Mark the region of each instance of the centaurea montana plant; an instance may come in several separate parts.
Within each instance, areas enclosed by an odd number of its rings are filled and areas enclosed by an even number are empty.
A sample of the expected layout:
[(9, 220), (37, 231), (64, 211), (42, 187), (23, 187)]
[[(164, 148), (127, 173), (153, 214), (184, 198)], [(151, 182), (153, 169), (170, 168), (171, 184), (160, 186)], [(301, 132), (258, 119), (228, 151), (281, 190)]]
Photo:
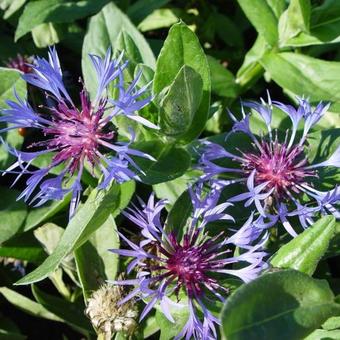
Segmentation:
[[(293, 216), (298, 216), (302, 227), (306, 228), (313, 223), (313, 217), (319, 215), (333, 214), (336, 218), (340, 217), (337, 205), (340, 199), (340, 186), (335, 186), (332, 190), (326, 191), (317, 190), (314, 186), (314, 180), (318, 175), (318, 168), (325, 167), (340, 167), (340, 145), (328, 159), (316, 164), (309, 164), (305, 151), (308, 146), (307, 137), (312, 128), (322, 117), (329, 108), (329, 104), (320, 103), (313, 109), (307, 99), (298, 98), (299, 105), (297, 109), (290, 105), (286, 105), (280, 102), (272, 102), (268, 93), (268, 102), (244, 102), (244, 106), (257, 112), (265, 124), (267, 130), (265, 135), (259, 136), (252, 132), (250, 121), (251, 112), (246, 113), (242, 106), (243, 119), (239, 120), (228, 110), (229, 115), (233, 121), (232, 131), (226, 135), (226, 144), (231, 135), (238, 133), (244, 134), (245, 141), (248, 135), (250, 142), (248, 148), (236, 148), (235, 151), (229, 152), (221, 145), (207, 141), (202, 142), (203, 148), (198, 167), (205, 173), (201, 176), (200, 181), (217, 181), (222, 185), (228, 186), (236, 184), (244, 187), (244, 192), (228, 198), (229, 202), (244, 202), (244, 206), (257, 210), (258, 214), (264, 219), (270, 219), (268, 225), (272, 226), (277, 222), (281, 222), (286, 230), (293, 238), (298, 234), (289, 221)], [(283, 111), (289, 118), (292, 124), (291, 130), (286, 130), (286, 134), (280, 137), (278, 132), (271, 127), (274, 106)], [(232, 163), (228, 168), (217, 163), (223, 159), (227, 159)]]
[[(207, 306), (216, 303), (216, 299), (224, 302), (229, 293), (229, 289), (223, 285), (224, 280), (233, 276), (247, 282), (255, 278), (267, 265), (264, 259), (265, 253), (262, 248), (267, 239), (267, 234), (259, 221), (253, 221), (252, 217), (238, 230), (228, 237), (224, 231), (210, 236), (208, 224), (215, 221), (234, 221), (232, 217), (224, 212), (232, 203), (217, 204), (221, 192), (218, 187), (212, 188), (210, 192), (203, 194), (203, 189), (200, 185), (190, 191), (193, 210), (182, 236), (182, 230), (177, 230), (162, 223), (161, 213), (167, 203), (165, 199), (156, 202), (153, 193), (145, 205), (140, 199), (141, 209), (136, 207), (130, 208), (123, 214), (140, 228), (142, 239), (136, 244), (120, 233), (121, 238), (131, 249), (110, 249), (116, 254), (133, 258), (127, 268), (127, 273), (136, 277), (124, 280), (108, 281), (114, 284), (135, 286), (133, 290), (119, 303), (123, 304), (133, 298), (141, 298), (146, 304), (140, 316), (140, 321), (151, 311), (154, 306), (158, 306), (164, 315), (170, 322), (175, 322), (171, 311), (183, 309), (189, 312), (188, 319), (176, 338), (217, 339), (216, 325), (220, 325), (220, 320)], [(240, 248), (239, 254), (232, 254), (236, 246)], [(238, 266), (233, 268), (233, 263)]]
[[(21, 76), (26, 82), (45, 91), (48, 100), (47, 113), (39, 112), (39, 109), (33, 108), (27, 100), (20, 98), (15, 91), (16, 101), (7, 100), (8, 108), (2, 110), (0, 121), (9, 125), (0, 132), (5, 132), (10, 129), (31, 128), (42, 131), (42, 137), (40, 141), (32, 143), (25, 151), (17, 150), (3, 142), (9, 153), (16, 157), (17, 161), (4, 172), (18, 174), (14, 183), (23, 175), (28, 175), (27, 186), (19, 197), (38, 206), (49, 200), (61, 200), (67, 193), (71, 192), (70, 216), (73, 215), (78, 204), (82, 190), (81, 179), (85, 167), (87, 167), (94, 177), (97, 168), (102, 178), (98, 188), (104, 189), (114, 180), (120, 183), (132, 179), (139, 179), (140, 169), (130, 156), (136, 156), (152, 159), (149, 155), (129, 147), (134, 140), (134, 130), (130, 130), (131, 134), (129, 142), (117, 141), (118, 130), (111, 121), (115, 117), (121, 115), (153, 129), (158, 129), (158, 127), (135, 113), (150, 102), (151, 96), (146, 96), (147, 86), (137, 88), (141, 73), (129, 84), (124, 83), (124, 70), (129, 62), (122, 62), (123, 53), (115, 60), (111, 60), (111, 53), (109, 49), (104, 58), (94, 55), (89, 55), (96, 72), (98, 85), (95, 98), (91, 101), (85, 87), (80, 93), (80, 108), (76, 107), (64, 85), (62, 72), (56, 48), (50, 48), (48, 60), (39, 57), (35, 58), (34, 64), (29, 65), (33, 72)], [(38, 169), (30, 167), (33, 161), (42, 155), (51, 154), (52, 158), (50, 164), (43, 168)], [(118, 100), (108, 97), (108, 88), (112, 83), (118, 90)], [(64, 165), (56, 177), (48, 177), (49, 172)]]

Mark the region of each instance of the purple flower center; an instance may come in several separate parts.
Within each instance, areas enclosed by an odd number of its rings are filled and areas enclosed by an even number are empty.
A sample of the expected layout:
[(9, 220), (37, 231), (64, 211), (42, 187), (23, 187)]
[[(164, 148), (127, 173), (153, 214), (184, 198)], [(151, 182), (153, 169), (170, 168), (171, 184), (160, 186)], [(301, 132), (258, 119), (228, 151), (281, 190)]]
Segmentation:
[(180, 280), (187, 285), (188, 283), (193, 282), (198, 279), (202, 279), (204, 275), (204, 258), (197, 247), (189, 248), (180, 247), (180, 248), (176, 250), (174, 254), (168, 259), (167, 263), (167, 267), (170, 272), (179, 277)]
[(160, 252), (166, 257), (164, 266), (157, 267), (158, 271), (160, 269), (166, 270), (161, 276), (168, 277), (169, 283), (176, 280), (176, 286), (175, 290), (177, 294), (182, 287), (185, 289), (189, 297), (199, 296), (203, 294), (203, 287), (214, 288), (220, 288), (216, 281), (216, 280), (208, 276), (208, 272), (224, 266), (215, 259), (219, 255), (213, 251), (216, 248), (215, 239), (211, 239), (195, 245), (196, 239), (194, 236), (191, 240), (188, 234), (184, 235), (183, 244), (179, 244), (176, 239), (175, 235), (172, 232), (169, 236), (170, 245), (169, 249), (166, 250), (158, 245)]
[(13, 59), (9, 59), (7, 63), (6, 62), (6, 67), (16, 69), (26, 74), (32, 72), (32, 68), (28, 65), (32, 62), (30, 58), (25, 57), (19, 54), (14, 58)]
[(53, 119), (50, 125), (43, 129), (44, 135), (51, 137), (47, 140), (33, 145), (45, 146), (50, 149), (57, 150), (57, 152), (53, 159), (53, 164), (58, 164), (65, 161), (69, 161), (68, 165), (68, 169), (72, 174), (76, 171), (80, 169), (81, 164), (86, 160), (93, 166), (97, 164), (100, 160), (99, 146), (105, 146), (107, 141), (117, 138), (117, 133), (115, 129), (108, 129), (110, 123), (106, 123), (102, 118), (105, 110), (106, 100), (103, 100), (94, 111), (84, 89), (81, 94), (81, 100), (82, 106), (80, 111), (74, 107), (70, 108), (64, 103), (58, 103), (57, 108), (53, 108)]
[(251, 153), (243, 153), (244, 160), (242, 165), (245, 171), (250, 174), (255, 168), (255, 182), (258, 184), (267, 182), (268, 189), (274, 189), (274, 195), (277, 197), (282, 196), (286, 196), (290, 190), (297, 191), (296, 185), (304, 182), (306, 176), (314, 176), (316, 172), (306, 170), (305, 167), (307, 160), (303, 152), (303, 147), (299, 146), (294, 146), (289, 149), (285, 143), (281, 144), (276, 140), (269, 142), (261, 141), (261, 147), (257, 152)]

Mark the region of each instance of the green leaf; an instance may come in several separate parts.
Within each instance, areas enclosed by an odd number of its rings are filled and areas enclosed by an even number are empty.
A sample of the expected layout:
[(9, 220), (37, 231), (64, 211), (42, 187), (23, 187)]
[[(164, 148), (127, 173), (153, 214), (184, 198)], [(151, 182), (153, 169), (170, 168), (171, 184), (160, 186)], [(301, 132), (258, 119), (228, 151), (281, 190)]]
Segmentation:
[(322, 329), (318, 329), (316, 330), (307, 337), (306, 336), (305, 340), (323, 340), (328, 339), (326, 340), (333, 339), (338, 340), (340, 335), (340, 317), (331, 317), (322, 325)]
[(27, 214), (27, 210), (26, 205), (23, 201), (16, 201), (19, 194), (17, 191), (3, 187), (0, 188), (0, 193), (2, 197), (6, 197), (6, 199), (1, 199), (0, 204), (0, 245), (4, 242), (8, 240), (21, 230)]
[(228, 298), (222, 312), (222, 334), (229, 340), (258, 339), (276, 339), (285, 340), (300, 339), (308, 335), (330, 317), (336, 315), (340, 315), (340, 305), (334, 303), (334, 296), (325, 280), (314, 280), (307, 275), (297, 271), (288, 270), (266, 274), (245, 285), (241, 286), (235, 293)]
[(141, 73), (140, 79), (139, 81), (139, 85), (142, 87), (148, 84), (153, 80), (154, 74), (154, 70), (148, 66), (144, 64), (139, 64), (137, 65), (136, 66), (134, 76), (135, 77), (137, 76), (140, 71)]
[[(96, 15), (91, 18), (89, 23), (88, 30), (84, 39), (82, 54), (82, 67), (86, 88), (90, 93), (92, 98), (95, 95), (97, 87), (96, 76), (96, 72), (87, 54), (95, 54), (103, 57), (110, 46), (115, 49), (120, 33), (123, 31), (127, 32), (137, 48), (144, 64), (152, 68), (155, 66), (155, 59), (153, 53), (145, 39), (132, 23), (127, 16), (118, 9), (115, 4), (111, 2), (107, 5)], [(125, 53), (125, 58), (129, 59), (131, 56)]]
[(7, 257), (39, 264), (47, 257), (44, 251), (41, 246), (32, 234), (22, 233), (1, 244), (0, 251), (0, 257)]
[(27, 338), (26, 336), (19, 333), (13, 332), (0, 328), (0, 338), (3, 340), (23, 340)]
[(185, 303), (186, 301), (181, 300), (181, 305), (183, 302), (183, 307), (174, 307), (170, 306), (170, 311), (173, 318), (175, 322), (173, 323), (168, 320), (161, 311), (157, 309), (155, 314), (156, 320), (161, 332), (159, 339), (162, 340), (167, 340), (174, 339), (179, 333), (183, 328), (188, 319), (189, 313), (188, 308)]
[[(26, 85), (25, 81), (21, 77), (21, 72), (12, 69), (0, 67), (0, 109), (6, 107), (5, 100), (16, 100), (14, 94), (13, 89), (15, 89), (20, 97), (26, 97)], [(17, 130), (13, 130), (2, 134), (3, 139), (9, 144), (13, 147), (20, 149), (23, 139), (19, 134)], [(2, 144), (0, 146), (0, 169), (6, 169), (10, 164), (14, 158), (14, 157), (9, 154)], [(4, 127), (1, 123), (0, 128)]]
[(175, 179), (171, 181), (166, 182), (157, 184), (153, 186), (153, 189), (159, 199), (167, 199), (172, 206), (182, 193), (188, 188), (188, 184), (197, 179), (197, 171), (188, 171), (182, 176)]
[(156, 184), (169, 181), (181, 176), (189, 167), (191, 162), (189, 153), (184, 149), (171, 144), (166, 144), (159, 141), (152, 141), (148, 142), (142, 142), (133, 144), (133, 147), (154, 157), (157, 161), (153, 161), (139, 157), (135, 157), (134, 160), (146, 175), (140, 175), (141, 180), (145, 183), (150, 184)]
[(150, 14), (153, 13), (159, 8), (165, 5), (170, 1), (168, 0), (137, 0), (137, 1), (130, 5), (127, 10), (127, 13), (130, 18), (136, 25), (139, 23)]
[[(243, 51), (244, 45), (242, 33), (239, 26), (238, 26), (237, 22), (233, 21), (231, 17), (222, 14), (216, 11), (211, 12), (204, 25), (202, 29), (204, 28), (209, 32), (210, 29), (212, 37), (208, 40), (212, 40), (218, 38), (222, 40), (226, 45), (232, 47), (236, 50)], [(237, 52), (231, 52), (234, 53), (239, 53)], [(213, 80), (212, 85), (213, 87)], [(228, 32), (228, 34), (225, 33)]]
[(96, 0), (98, 1), (84, 0), (75, 2), (71, 1), (57, 0), (41, 0), (37, 1), (31, 1), (26, 5), (22, 14), (19, 19), (18, 25), (15, 34), (15, 41), (16, 41), (37, 26), (44, 23), (60, 23), (73, 22), (78, 19), (88, 16), (97, 12), (109, 1), (107, 0)]
[(164, 9), (159, 9), (154, 11), (148, 16), (143, 19), (139, 24), (138, 27), (141, 32), (143, 32), (160, 29), (161, 28), (166, 28), (171, 26), (179, 21), (178, 15), (176, 10), (167, 8), (162, 8)]
[(319, 261), (326, 252), (330, 241), (334, 235), (335, 227), (335, 218), (332, 216), (325, 216), (319, 220), (303, 232), (288, 243), (281, 247), (273, 257), (270, 262), (274, 267), (296, 269), (309, 275), (313, 274)]
[[(47, 223), (37, 229), (33, 232), (35, 237), (39, 242), (42, 246), (46, 253), (49, 257), (54, 252), (58, 245), (65, 231), (65, 229), (58, 226), (58, 225), (51, 223)], [(48, 276), (53, 283), (57, 289), (62, 295), (68, 299), (70, 299), (71, 295), (70, 292), (63, 282), (63, 271), (65, 271), (68, 275), (74, 282), (78, 283), (78, 279), (75, 279), (76, 271), (76, 266), (72, 252), (62, 259), (60, 266), (62, 268), (58, 268)]]
[(3, 17), (6, 21), (9, 18), (16, 12), (25, 4), (26, 0), (11, 0), (9, 3), (8, 9), (7, 7), (6, 9)]
[(211, 74), (211, 89), (212, 93), (222, 97), (232, 98), (236, 98), (239, 92), (239, 85), (235, 82), (235, 78), (233, 74), (227, 69), (221, 65), (219, 61), (211, 56), (207, 56)]
[(286, 7), (286, 0), (267, 0), (268, 5), (270, 6), (274, 13), (277, 18), (280, 18), (281, 15), (284, 11)]
[(59, 212), (69, 205), (71, 197), (71, 194), (67, 194), (62, 200), (58, 201), (53, 201), (46, 204), (42, 207), (34, 207), (30, 208), (24, 223), (23, 227), (23, 231), (27, 231), (33, 229), (42, 223), (46, 221), (54, 216)]
[(311, 17), (312, 21), (309, 33), (303, 32), (296, 36), (286, 41), (285, 46), (302, 46), (315, 45), (329, 43), (335, 43), (340, 41), (340, 5), (339, 1), (335, 0), (329, 0), (324, 2), (321, 6), (312, 9)]
[(42, 226), (36, 229), (33, 233), (36, 239), (41, 243), (45, 250), (48, 255), (51, 255), (56, 248), (65, 230), (65, 229), (53, 223), (47, 223)]
[(49, 46), (57, 44), (60, 40), (60, 37), (56, 25), (52, 23), (44, 23), (37, 26), (32, 29), (32, 37), (35, 45), (39, 48), (45, 48)]
[(261, 77), (264, 72), (263, 68), (259, 61), (263, 56), (270, 48), (263, 37), (259, 35), (256, 40), (254, 44), (245, 56), (243, 63), (237, 73), (235, 82), (242, 88), (245, 89), (249, 88), (253, 84)]
[(41, 290), (36, 286), (32, 284), (32, 292), (35, 298), (39, 304), (52, 313), (81, 332), (86, 334), (89, 332), (93, 332), (89, 319), (84, 315), (84, 305), (82, 308), (74, 303), (67, 301), (55, 296), (46, 293)]
[(173, 206), (168, 215), (166, 223), (166, 230), (170, 232), (171, 231), (176, 231), (177, 238), (180, 240), (185, 232), (185, 228), (187, 225), (188, 220), (193, 210), (191, 198), (187, 189), (181, 195), (176, 201)]
[(54, 314), (50, 312), (40, 304), (36, 302), (31, 300), (25, 296), (18, 293), (17, 292), (6, 287), (1, 287), (0, 292), (8, 302), (9, 302), (21, 310), (31, 315), (38, 317), (44, 318), (55, 321), (64, 321)]
[(330, 339), (338, 340), (340, 337), (340, 330), (328, 330), (318, 329), (305, 338), (303, 339), (306, 340), (332, 340)]
[(135, 181), (131, 180), (126, 182), (125, 182), (120, 185), (120, 192), (118, 206), (116, 210), (112, 212), (112, 216), (114, 217), (118, 216), (121, 212), (123, 210), (127, 207), (136, 189), (136, 185)]
[[(147, 339), (148, 338), (152, 335), (159, 331), (159, 326), (158, 324), (155, 316), (149, 316), (142, 324), (141, 326), (140, 324), (139, 332), (142, 333), (143, 339)], [(142, 329), (140, 329), (141, 328), (142, 326)]]
[(15, 89), (20, 97), (26, 97), (26, 83), (21, 77), (21, 72), (10, 68), (0, 67), (0, 76), (1, 80), (0, 85), (0, 107), (5, 107), (5, 100), (15, 100), (13, 89)]
[(117, 208), (119, 199), (119, 185), (113, 185), (108, 191), (100, 190), (102, 191), (93, 190), (84, 205), (80, 207), (78, 211), (70, 221), (58, 245), (52, 254), (37, 268), (16, 283), (18, 285), (28, 284), (40, 281), (44, 279), (56, 269), (65, 257), (72, 251), (83, 244), (89, 238), (92, 233), (102, 225), (111, 213)]
[(264, 0), (237, 0), (240, 6), (249, 20), (255, 28), (260, 35), (266, 40), (269, 45), (273, 46), (277, 43), (278, 37), (278, 31), (277, 24), (278, 26), (278, 21), (274, 12), (270, 5), (272, 1)]
[(277, 53), (268, 53), (261, 59), (261, 63), (266, 70), (277, 84), (295, 94), (302, 96), (309, 97), (312, 102), (323, 100), (334, 102), (340, 102), (340, 62), (335, 62), (325, 61), (300, 54), (287, 52)]
[(114, 248), (119, 249), (119, 238), (116, 225), (113, 217), (110, 215), (103, 225), (92, 234), (88, 241), (75, 251), (75, 256), (79, 278), (83, 288), (84, 298), (88, 299), (94, 291), (96, 291), (107, 279), (114, 280), (116, 276), (118, 268), (118, 256), (108, 251), (108, 249)]
[(181, 68), (185, 65), (189, 66), (201, 76), (203, 83), (203, 93), (199, 108), (193, 118), (190, 129), (181, 137), (184, 142), (189, 142), (199, 135), (204, 128), (208, 115), (210, 103), (210, 95), (211, 87), (209, 66), (206, 57), (197, 37), (184, 23), (181, 22), (172, 26), (166, 39), (157, 61), (154, 81), (153, 86), (153, 91), (156, 95), (161, 93), (164, 89), (171, 85)]
[(311, 7), (310, 0), (291, 0), (288, 9), (284, 12), (280, 18), (279, 23), (279, 41), (280, 45), (284, 45), (287, 40), (296, 36), (301, 32), (309, 32), (310, 22)]
[(340, 329), (340, 317), (330, 317), (322, 326), (322, 328), (327, 330)]
[(184, 65), (179, 71), (171, 85), (170, 85), (167, 93), (160, 103), (160, 126), (164, 134), (172, 137), (179, 138), (187, 133), (191, 126), (196, 113), (199, 108), (203, 92), (202, 85), (203, 87), (202, 79), (198, 73), (195, 70), (188, 66)]
[[(316, 164), (326, 160), (336, 151), (340, 144), (340, 128), (331, 129), (328, 123), (328, 127), (316, 131), (309, 134), (307, 138), (308, 144), (308, 148), (306, 148), (307, 158), (311, 164)], [(315, 178), (315, 182), (317, 182), (320, 189), (324, 190), (328, 190), (333, 189), (335, 183), (339, 183), (340, 179), (340, 169), (336, 167), (328, 167), (324, 168), (320, 168), (318, 171), (319, 179)]]
[(138, 47), (130, 35), (123, 29), (122, 29), (118, 36), (117, 40), (114, 47), (114, 52), (118, 52), (113, 54), (117, 55), (119, 51), (120, 52), (124, 51), (124, 55), (129, 59), (129, 63), (133, 63), (135, 68), (135, 64), (142, 63), (143, 59)]

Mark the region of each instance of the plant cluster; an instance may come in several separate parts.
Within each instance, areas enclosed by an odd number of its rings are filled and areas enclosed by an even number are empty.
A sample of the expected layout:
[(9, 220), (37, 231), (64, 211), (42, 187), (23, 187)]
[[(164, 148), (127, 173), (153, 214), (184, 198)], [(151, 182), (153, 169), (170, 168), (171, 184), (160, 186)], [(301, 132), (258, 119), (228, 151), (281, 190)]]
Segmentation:
[(1, 0), (0, 66), (0, 191), (2, 195), (0, 217), (0, 335), (12, 339), (36, 338), (161, 339), (340, 339), (339, 241), (340, 161), (340, 66), (339, 57), (340, 27), (340, 6), (337, 0), (239, 0), (231, 2), (179, 1)]

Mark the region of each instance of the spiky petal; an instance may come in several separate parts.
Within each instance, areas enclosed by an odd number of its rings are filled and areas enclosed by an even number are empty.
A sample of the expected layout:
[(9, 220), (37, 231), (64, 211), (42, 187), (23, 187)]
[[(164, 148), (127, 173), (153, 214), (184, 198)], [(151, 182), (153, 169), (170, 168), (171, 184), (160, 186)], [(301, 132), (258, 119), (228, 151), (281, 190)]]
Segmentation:
[[(22, 76), (27, 82), (47, 92), (49, 101), (48, 114), (44, 113), (30, 105), (27, 100), (22, 99), (15, 93), (16, 101), (7, 101), (8, 108), (3, 110), (0, 122), (9, 123), (1, 132), (24, 127), (37, 129), (41, 131), (45, 138), (30, 145), (25, 152), (15, 150), (6, 144), (5, 147), (18, 158), (17, 162), (4, 172), (18, 173), (18, 178), (24, 174), (29, 176), (26, 187), (21, 195), (26, 201), (40, 205), (49, 200), (58, 200), (63, 198), (67, 193), (71, 192), (70, 217), (75, 211), (82, 191), (81, 178), (86, 165), (94, 175), (97, 168), (104, 176), (98, 188), (104, 189), (114, 180), (120, 183), (132, 179), (139, 179), (140, 169), (134, 161), (131, 156), (143, 157), (153, 160), (152, 157), (131, 147), (135, 135), (132, 130), (129, 142), (117, 142), (118, 130), (110, 120), (113, 116), (130, 114), (138, 109), (135, 105), (135, 94), (125, 93), (125, 105), (124, 110), (108, 102), (114, 99), (107, 97), (105, 89), (114, 81), (119, 79), (120, 87), (129, 86), (124, 83), (123, 72), (126, 62), (121, 64), (122, 54), (118, 60), (111, 60), (111, 53), (109, 49), (104, 59), (97, 56), (90, 56), (98, 77), (98, 89), (96, 98), (92, 103), (85, 88), (80, 93), (80, 108), (75, 106), (64, 84), (59, 58), (55, 48), (50, 48), (48, 60), (37, 57), (34, 64), (30, 65), (33, 71)], [(30, 165), (34, 160), (43, 154), (48, 154), (52, 155), (50, 164), (44, 168), (37, 170), (31, 170)], [(47, 177), (51, 170), (62, 167), (57, 176), (51, 179)], [(146, 90), (138, 90), (141, 96)], [(151, 100), (143, 102), (144, 106)], [(137, 85), (134, 80), (134, 89)]]
[[(305, 152), (306, 141), (309, 131), (322, 117), (330, 105), (319, 103), (314, 110), (305, 98), (298, 98), (299, 105), (297, 109), (295, 107), (271, 100), (268, 93), (268, 103), (262, 99), (261, 103), (245, 102), (244, 105), (257, 112), (263, 120), (267, 128), (267, 135), (260, 138), (252, 132), (250, 122), (251, 112), (246, 113), (242, 107), (243, 120), (238, 121), (232, 113), (228, 112), (234, 123), (234, 127), (227, 137), (235, 133), (243, 133), (249, 136), (252, 142), (247, 148), (230, 152), (220, 145), (202, 140), (203, 151), (201, 155), (199, 167), (204, 173), (201, 177), (201, 181), (219, 181), (221, 185), (229, 186), (237, 183), (241, 189), (240, 184), (244, 183), (243, 192), (228, 199), (231, 203), (244, 201), (244, 207), (255, 208), (263, 218), (275, 219), (281, 222), (291, 236), (298, 235), (289, 222), (290, 216), (299, 216), (302, 226), (313, 223), (313, 216), (320, 214), (331, 213), (338, 218), (339, 212), (336, 206), (339, 202), (339, 197), (331, 190), (321, 195), (313, 186), (312, 182), (318, 176), (317, 168), (331, 166), (340, 167), (340, 146), (336, 149), (329, 159), (316, 164), (309, 164)], [(274, 105), (288, 115), (293, 126), (283, 137), (279, 137), (278, 131), (274, 131), (270, 125), (272, 120)], [(215, 163), (225, 158), (235, 164), (225, 167)], [(306, 205), (300, 201), (302, 194), (307, 194), (311, 201)], [(298, 128), (303, 121), (304, 125), (301, 137), (297, 137)], [(321, 197), (332, 197), (331, 202)], [(221, 174), (224, 179), (218, 179)]]
[[(147, 204), (142, 203), (142, 209), (131, 208), (125, 215), (138, 225), (141, 229), (143, 239), (137, 244), (128, 239), (121, 233), (121, 237), (131, 249), (112, 249), (111, 251), (122, 256), (127, 256), (133, 258), (128, 268), (129, 273), (133, 269), (139, 269), (135, 279), (115, 281), (110, 282), (114, 284), (135, 286), (128, 299), (121, 301), (125, 303), (129, 298), (138, 297), (148, 301), (140, 316), (142, 320), (158, 302), (164, 315), (172, 322), (175, 322), (171, 312), (174, 308), (187, 308), (189, 312), (189, 317), (186, 324), (176, 338), (217, 339), (216, 324), (220, 324), (219, 319), (215, 317), (205, 304), (210, 294), (223, 302), (228, 295), (228, 291), (216, 276), (233, 275), (246, 282), (256, 277), (266, 266), (263, 259), (266, 254), (262, 250), (263, 243), (267, 241), (267, 234), (262, 231), (260, 223), (250, 220), (235, 233), (235, 237), (226, 238), (225, 233), (209, 236), (207, 232), (207, 223), (218, 220), (233, 220), (231, 216), (223, 212), (230, 204), (217, 205), (220, 191), (214, 190), (204, 194), (203, 186), (199, 186), (191, 191), (193, 213), (187, 224), (187, 228), (182, 238), (176, 231), (168, 231), (160, 221), (160, 214), (166, 202), (162, 200), (156, 203), (152, 194)], [(239, 256), (232, 256), (230, 245), (240, 246), (244, 250)], [(246, 264), (238, 269), (231, 269), (230, 265), (235, 263)], [(203, 316), (199, 317), (198, 310)]]

